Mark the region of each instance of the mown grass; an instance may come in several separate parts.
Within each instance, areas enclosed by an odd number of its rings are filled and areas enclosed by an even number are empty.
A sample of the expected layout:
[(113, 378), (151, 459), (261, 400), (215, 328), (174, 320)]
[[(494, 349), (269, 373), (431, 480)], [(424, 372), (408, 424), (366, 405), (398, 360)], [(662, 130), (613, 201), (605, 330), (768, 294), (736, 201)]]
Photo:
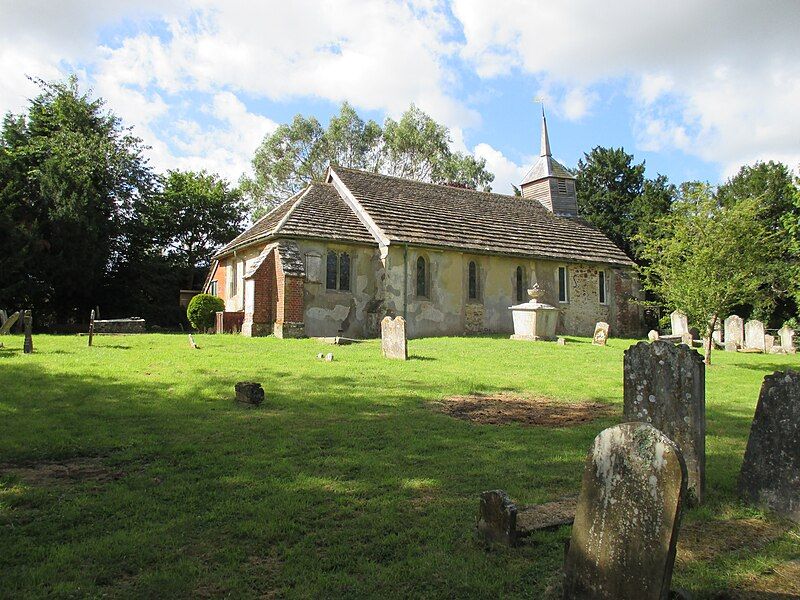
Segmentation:
[[(546, 501), (578, 492), (583, 460), (594, 436), (618, 417), (569, 428), (477, 425), (433, 412), (426, 403), (448, 395), (504, 391), (613, 403), (622, 412), (622, 352), (632, 341), (612, 340), (607, 348), (592, 347), (587, 340), (572, 339), (566, 347), (489, 338), (448, 338), (411, 340), (409, 362), (383, 361), (377, 341), (334, 348), (313, 340), (246, 339), (236, 336), (194, 336), (201, 349), (192, 351), (183, 335), (98, 336), (90, 349), (83, 337), (34, 336), (36, 354), (23, 356), (21, 337), (5, 337), (0, 364), (0, 597), (336, 597), (541, 597), (558, 576), (569, 528), (538, 534), (524, 548), (484, 550), (472, 538), (479, 491), (502, 487), (521, 504)], [(798, 357), (716, 353), (707, 375), (707, 502), (684, 515), (687, 526), (713, 528), (717, 522), (765, 523), (777, 534), (752, 544), (746, 534), (701, 559), (679, 561), (673, 582), (702, 598), (774, 578), (776, 589), (791, 593), (793, 582), (781, 583), (782, 568), (800, 559), (800, 530), (772, 516), (740, 505), (735, 496), (735, 484), (762, 378), (773, 370), (799, 365)], [(33, 472), (47, 463), (78, 464), (83, 460), (102, 468), (102, 476), (23, 477), (13, 468), (26, 467)], [(233, 404), (233, 384), (241, 380), (262, 381), (268, 400), (251, 410)], [(336, 354), (333, 363), (316, 360), (320, 351)]]

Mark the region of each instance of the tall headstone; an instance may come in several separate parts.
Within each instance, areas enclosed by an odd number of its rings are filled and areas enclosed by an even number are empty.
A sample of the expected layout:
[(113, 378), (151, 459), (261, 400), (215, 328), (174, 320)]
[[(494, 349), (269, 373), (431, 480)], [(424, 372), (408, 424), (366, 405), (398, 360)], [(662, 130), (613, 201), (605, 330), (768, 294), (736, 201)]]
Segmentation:
[(88, 346), (91, 347), (92, 345), (94, 332), (95, 310), (93, 309), (90, 314), (90, 318), (88, 336)]
[(382, 355), (386, 358), (403, 360), (407, 360), (408, 356), (406, 329), (406, 321), (401, 315), (393, 319), (387, 315), (381, 322), (381, 342)]
[(750, 320), (745, 325), (745, 337), (744, 344), (745, 348), (759, 350), (763, 352), (765, 349), (765, 328), (763, 322), (756, 320)]
[[(712, 334), (712, 340), (717, 344), (722, 345), (724, 333), (722, 320), (718, 317), (714, 323)], [(709, 326), (711, 323), (709, 321)]]
[(796, 351), (794, 344), (794, 337), (795, 333), (793, 329), (787, 326), (783, 326), (778, 332), (781, 347), (785, 352), (790, 353), (795, 353)]
[(724, 320), (724, 339), (725, 343), (734, 342), (740, 349), (744, 344), (744, 322), (742, 318), (736, 315), (731, 315)]
[(685, 345), (675, 345), (661, 340), (650, 343), (640, 342), (627, 349), (624, 354), (624, 415), (626, 420), (650, 423), (679, 445), (688, 471), (688, 488), (692, 501), (701, 502), (703, 498), (705, 477), (705, 437), (706, 429), (705, 406), (705, 367), (702, 355)]
[(663, 433), (646, 423), (625, 423), (601, 432), (596, 438), (586, 460), (578, 504), (565, 564), (564, 599), (609, 599), (666, 600), (669, 596), (683, 501), (686, 490), (686, 467), (678, 447)]
[(32, 315), (31, 310), (25, 310), (23, 318), (24, 328), (24, 340), (23, 351), (25, 354), (29, 354), (33, 352), (32, 331)]
[(13, 326), (17, 321), (20, 315), (19, 311), (17, 311), (11, 315), (0, 328), (0, 335), (8, 334)]
[(739, 493), (747, 501), (770, 509), (781, 515), (800, 523), (800, 371), (785, 371), (766, 376), (762, 385), (739, 478)]
[(609, 334), (609, 324), (605, 322), (597, 322), (596, 325), (592, 341), (593, 345), (603, 346), (607, 345)]
[(676, 336), (685, 334), (689, 332), (688, 319), (686, 314), (679, 310), (675, 310), (670, 315), (672, 335)]

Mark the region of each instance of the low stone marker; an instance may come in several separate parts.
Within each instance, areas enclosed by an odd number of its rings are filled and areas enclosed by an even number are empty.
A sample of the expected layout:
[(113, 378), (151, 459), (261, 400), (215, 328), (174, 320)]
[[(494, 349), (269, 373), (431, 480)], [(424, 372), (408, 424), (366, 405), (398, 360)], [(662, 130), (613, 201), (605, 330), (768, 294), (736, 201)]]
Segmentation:
[(728, 352), (737, 352), (739, 348), (736, 342), (734, 341), (725, 341), (724, 346), (725, 351)]
[(781, 347), (785, 352), (793, 354), (796, 353), (796, 349), (794, 345), (794, 340), (793, 340), (795, 333), (793, 329), (787, 326), (783, 326), (778, 332)]
[(765, 328), (763, 323), (757, 320), (750, 320), (745, 325), (745, 334), (744, 347), (747, 349), (754, 350), (765, 351)]
[(726, 344), (729, 342), (734, 342), (740, 349), (744, 344), (744, 322), (742, 318), (736, 315), (731, 315), (724, 320), (724, 340)]
[(324, 360), (327, 362), (333, 362), (334, 358), (334, 357), (333, 353), (328, 353), (327, 355), (326, 353)]
[(800, 371), (776, 372), (764, 378), (752, 424), (739, 480), (739, 493), (747, 501), (755, 505), (765, 507), (800, 524)]
[(7, 319), (0, 329), (0, 335), (4, 335), (8, 334), (13, 326), (17, 321), (19, 319), (20, 313), (19, 311), (16, 311)]
[(676, 443), (681, 450), (688, 470), (688, 489), (692, 500), (699, 502), (703, 500), (705, 475), (705, 368), (702, 355), (685, 345), (675, 345), (661, 341), (649, 343), (640, 342), (627, 349), (624, 354), (624, 416), (626, 420), (650, 423)]
[(648, 334), (648, 339), (650, 342), (657, 341), (659, 338), (659, 332), (656, 330), (651, 330)]
[(235, 385), (236, 399), (237, 403), (256, 406), (260, 405), (263, 401), (265, 396), (264, 391), (260, 383), (254, 382), (237, 382)]
[(688, 318), (686, 314), (679, 310), (675, 310), (670, 314), (671, 330), (672, 335), (681, 335), (689, 333)]
[(666, 600), (669, 596), (682, 508), (687, 482), (686, 467), (678, 447), (663, 433), (646, 423), (626, 423), (600, 432), (586, 459), (581, 490), (565, 564), (564, 598)]
[(592, 343), (594, 345), (602, 346), (606, 346), (609, 335), (609, 324), (605, 322), (597, 322), (594, 333)]
[(23, 353), (28, 354), (33, 353), (32, 328), (32, 314), (31, 310), (25, 310), (23, 318), (24, 328), (24, 336)]
[(690, 332), (686, 332), (686, 333), (681, 334), (681, 343), (686, 345), (690, 347), (691, 348), (693, 344), (693, 336)]
[(401, 316), (394, 318), (387, 316), (381, 322), (381, 348), (383, 357), (391, 359), (408, 360), (406, 326), (406, 320)]
[(188, 339), (190, 348), (195, 349), (199, 349), (199, 348), (195, 342), (192, 334), (188, 334), (189, 341)]
[(566, 338), (559, 336), (557, 339), (557, 345), (563, 346), (567, 345), (567, 341)]
[(765, 353), (770, 353), (775, 345), (775, 337), (768, 334), (764, 336), (764, 349)]
[(578, 498), (573, 496), (546, 503), (522, 507), (518, 507), (503, 490), (493, 490), (481, 493), (476, 529), (476, 535), (479, 540), (491, 544), (496, 543), (512, 546), (518, 545), (522, 540), (536, 531), (553, 529), (573, 523)]

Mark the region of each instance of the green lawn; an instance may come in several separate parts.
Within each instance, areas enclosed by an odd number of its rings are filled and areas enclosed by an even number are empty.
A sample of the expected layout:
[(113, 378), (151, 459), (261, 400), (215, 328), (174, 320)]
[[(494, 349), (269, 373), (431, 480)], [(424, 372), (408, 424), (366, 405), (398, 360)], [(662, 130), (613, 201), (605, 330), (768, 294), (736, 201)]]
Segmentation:
[[(220, 597), (293, 596), (540, 597), (557, 578), (570, 528), (539, 534), (522, 548), (485, 550), (472, 539), (478, 492), (501, 487), (521, 504), (546, 501), (578, 492), (583, 460), (595, 434), (620, 419), (606, 419), (570, 428), (477, 425), (431, 411), (425, 402), (449, 395), (504, 390), (571, 400), (585, 399), (613, 403), (622, 412), (622, 352), (632, 341), (612, 340), (606, 349), (573, 338), (566, 347), (489, 338), (448, 338), (412, 340), (407, 363), (382, 360), (378, 340), (336, 348), (311, 340), (246, 339), (236, 336), (194, 336), (201, 349), (190, 349), (185, 335), (98, 336), (90, 349), (84, 337), (34, 336), (35, 355), (23, 355), (21, 336), (5, 337), (0, 352), (0, 597)], [(728, 589), (799, 592), (800, 528), (743, 506), (734, 498), (735, 483), (763, 375), (800, 363), (800, 356), (750, 355), (715, 352), (707, 377), (707, 503), (684, 516), (687, 543), (694, 532), (694, 547), (682, 549), (673, 583), (703, 598)], [(232, 401), (235, 381), (260, 380), (268, 398), (259, 409), (241, 408)], [(318, 351), (335, 353), (333, 363), (316, 360)]]

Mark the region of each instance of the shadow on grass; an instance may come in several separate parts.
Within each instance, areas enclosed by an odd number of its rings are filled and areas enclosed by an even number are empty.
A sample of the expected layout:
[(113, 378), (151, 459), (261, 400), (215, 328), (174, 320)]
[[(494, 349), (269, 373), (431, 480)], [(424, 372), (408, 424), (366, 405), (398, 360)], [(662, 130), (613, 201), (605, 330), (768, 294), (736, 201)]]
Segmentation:
[(433, 357), (418, 355), (409, 355), (408, 359), (410, 360), (419, 361), (436, 361), (437, 359)]
[(800, 371), (800, 364), (795, 364), (765, 363), (761, 364), (755, 363), (737, 363), (736, 367), (750, 370), (759, 371), (769, 374), (778, 371), (784, 371), (789, 370)]

